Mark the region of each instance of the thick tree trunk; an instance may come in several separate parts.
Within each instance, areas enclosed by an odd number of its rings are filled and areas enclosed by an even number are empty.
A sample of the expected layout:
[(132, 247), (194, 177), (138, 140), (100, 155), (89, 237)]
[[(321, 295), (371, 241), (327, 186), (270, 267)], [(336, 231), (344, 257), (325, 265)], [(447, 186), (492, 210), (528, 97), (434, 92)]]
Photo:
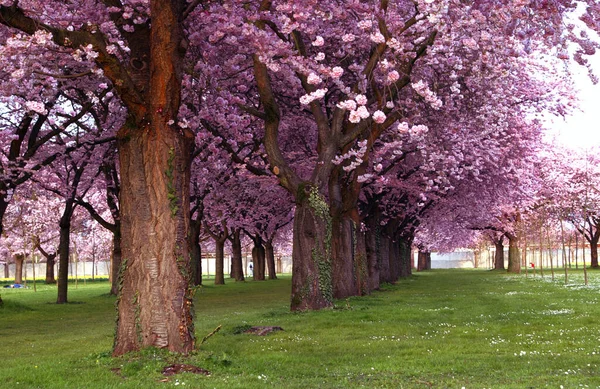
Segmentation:
[(192, 284), (195, 286), (202, 285), (202, 266), (201, 247), (200, 242), (201, 220), (191, 220), (190, 225), (190, 244), (191, 248), (190, 253), (191, 258), (192, 280)]
[(56, 282), (54, 270), (56, 254), (54, 253), (55, 254), (50, 254), (46, 259), (46, 270), (45, 283), (48, 284), (55, 284)]
[(431, 253), (428, 251), (423, 250), (419, 250), (418, 255), (418, 262), (417, 271), (422, 271), (431, 270)]
[(252, 238), (254, 243), (254, 247), (252, 249), (252, 257), (254, 266), (253, 271), (253, 279), (256, 281), (265, 281), (265, 269), (266, 257), (265, 249), (263, 245), (263, 241), (259, 234)]
[(15, 272), (14, 283), (17, 284), (22, 284), (23, 282), (23, 266), (25, 259), (25, 255), (23, 254), (16, 254), (12, 257), (14, 258), (15, 266)]
[(119, 355), (148, 346), (166, 348), (175, 352), (188, 353), (194, 349), (194, 334), (191, 313), (192, 298), (188, 235), (190, 222), (189, 213), (190, 138), (179, 135), (178, 130), (167, 127), (166, 117), (162, 123), (157, 122), (146, 128), (128, 132), (126, 126), (120, 134), (121, 207), (123, 270), (122, 287), (118, 303), (118, 323), (113, 354)]
[(70, 234), (71, 220), (74, 209), (74, 202), (72, 199), (68, 199), (65, 204), (65, 208), (59, 224), (60, 229), (58, 250), (59, 254), (59, 264), (57, 304), (67, 303), (69, 262), (70, 248)]
[(113, 244), (111, 260), (112, 261), (111, 268), (111, 287), (110, 294), (115, 296), (119, 294), (119, 290), (121, 270), (122, 263), (121, 232), (120, 222), (115, 223), (115, 228), (113, 232)]
[(293, 256), (291, 307), (292, 311), (305, 310), (316, 310), (333, 306), (333, 297), (331, 267), (331, 224), (328, 206), (324, 199), (320, 195), (311, 193), (310, 196), (311, 200), (306, 199), (302, 202), (296, 205), (294, 221), (293, 242)]
[(244, 281), (245, 279), (243, 270), (242, 251), (242, 247), (240, 233), (241, 235), (240, 229), (235, 229), (232, 234), (231, 240), (232, 252), (231, 277), (236, 281)]
[(56, 282), (54, 268), (56, 261), (57, 252), (49, 253), (43, 249), (43, 248), (40, 244), (39, 240), (36, 236), (36, 247), (39, 251), (46, 259), (46, 267), (45, 284), (55, 284)]
[(406, 278), (412, 276), (412, 265), (413, 261), (412, 256), (412, 244), (413, 238), (404, 236), (399, 238), (399, 259), (400, 269), (399, 278)]
[(599, 267), (598, 258), (598, 239), (592, 239), (590, 242), (591, 263), (590, 267), (593, 268), (597, 268)]
[(9, 202), (7, 198), (8, 194), (7, 193), (7, 189), (8, 189), (4, 182), (0, 182), (0, 190), (2, 194), (0, 194), (0, 235), (1, 237), (4, 230), (3, 229), (3, 224), (4, 216), (6, 212)]
[(274, 249), (272, 239), (268, 239), (264, 244), (265, 250), (265, 258), (267, 266), (268, 279), (277, 279), (276, 273), (275, 258)]
[(377, 222), (374, 218), (368, 220), (368, 230), (366, 231), (365, 242), (366, 247), (367, 263), (369, 290), (378, 290), (380, 286), (380, 264), (381, 253), (380, 249), (381, 243), (380, 230)]
[(394, 283), (400, 278), (401, 272), (400, 244), (398, 237), (389, 239), (390, 270), (390, 274), (391, 282)]
[(219, 239), (215, 241), (215, 276), (214, 285), (225, 285), (224, 276), (224, 251), (225, 239)]
[(517, 237), (511, 234), (512, 235), (507, 235), (509, 242), (508, 265), (507, 271), (510, 273), (514, 273), (518, 274), (521, 273), (521, 259), (519, 247), (519, 241)]
[(332, 255), (332, 273), (333, 297), (337, 299), (341, 299), (358, 294), (357, 280), (355, 270), (355, 264), (354, 229), (352, 219), (337, 216), (332, 218), (332, 239), (331, 243)]
[(502, 241), (498, 242), (494, 242), (495, 247), (494, 266), (494, 270), (503, 270), (505, 269), (504, 262), (504, 246), (502, 242)]
[(6, 261), (3, 265), (4, 269), (4, 278), (9, 278), (9, 267), (7, 262)]
[(390, 249), (391, 247), (391, 240), (384, 231), (381, 231), (379, 242), (379, 248), (380, 256), (379, 265), (380, 283), (390, 283), (394, 282), (392, 275), (391, 268), (391, 261), (392, 261)]
[(354, 238), (356, 243), (354, 246), (354, 269), (357, 279), (356, 284), (357, 288), (356, 293), (358, 295), (365, 295), (370, 293), (373, 289), (371, 288), (369, 276), (366, 243), (366, 236), (364, 232), (356, 228), (354, 232), (355, 236)]

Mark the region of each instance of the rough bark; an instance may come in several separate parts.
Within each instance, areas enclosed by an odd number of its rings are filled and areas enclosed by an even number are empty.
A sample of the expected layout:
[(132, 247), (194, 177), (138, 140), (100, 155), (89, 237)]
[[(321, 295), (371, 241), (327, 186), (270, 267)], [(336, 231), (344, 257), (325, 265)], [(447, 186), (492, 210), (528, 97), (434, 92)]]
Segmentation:
[(25, 255), (21, 254), (16, 254), (13, 256), (15, 263), (15, 276), (14, 283), (17, 284), (22, 284), (23, 282), (23, 266), (25, 259)]
[(422, 271), (431, 270), (431, 254), (429, 251), (423, 250), (419, 250), (418, 255), (418, 262), (417, 271)]
[(495, 247), (494, 266), (494, 270), (503, 270), (505, 269), (504, 262), (504, 249), (503, 240), (501, 237), (501, 239), (494, 242)]
[(67, 199), (59, 225), (60, 229), (59, 242), (59, 246), (58, 250), (59, 254), (59, 260), (58, 283), (57, 304), (63, 304), (68, 302), (68, 278), (70, 247), (70, 236), (71, 220), (75, 206), (73, 199)]
[(333, 306), (333, 296), (331, 274), (331, 227), (328, 207), (322, 207), (325, 201), (320, 198), (314, 200), (312, 205), (308, 199), (296, 204), (294, 220), (293, 249), (292, 258), (293, 256), (291, 307), (292, 311), (309, 310), (316, 310)]
[(173, 352), (188, 353), (194, 349), (194, 333), (190, 309), (192, 304), (191, 277), (188, 236), (189, 226), (189, 180), (190, 168), (188, 158), (191, 141), (183, 137), (156, 118), (147, 129), (134, 131), (120, 136), (121, 196), (123, 270), (122, 287), (118, 304), (118, 323), (113, 354), (119, 355), (148, 346), (167, 348)]
[(191, 248), (190, 250), (191, 262), (192, 280), (192, 284), (196, 286), (202, 285), (202, 263), (201, 250), (200, 239), (201, 225), (202, 221), (197, 219), (190, 221), (190, 244)]
[(394, 283), (400, 278), (401, 272), (400, 242), (397, 236), (389, 239), (390, 275), (391, 282)]
[(379, 248), (380, 256), (379, 265), (380, 283), (390, 283), (394, 282), (391, 271), (391, 255), (390, 251), (391, 245), (391, 240), (382, 229), (380, 236), (379, 243), (380, 241)]
[(6, 261), (3, 265), (4, 269), (4, 278), (9, 278), (9, 267), (7, 262)]
[(399, 278), (405, 278), (410, 277), (412, 274), (413, 261), (412, 256), (412, 246), (413, 238), (409, 236), (401, 236), (399, 239), (399, 247), (400, 269)]
[(356, 277), (357, 278), (356, 283), (357, 288), (356, 293), (358, 295), (365, 295), (370, 293), (372, 289), (371, 287), (369, 275), (366, 242), (366, 235), (364, 231), (360, 231), (360, 229), (355, 229), (355, 240), (356, 242), (354, 252), (354, 265)]
[(265, 281), (265, 272), (266, 254), (265, 249), (263, 245), (263, 239), (258, 234), (254, 236), (253, 235), (252, 239), (254, 243), (252, 250), (252, 258), (254, 266), (253, 271), (253, 279), (256, 281)]
[(266, 259), (268, 279), (277, 279), (276, 272), (275, 260), (275, 256), (273, 244), (272, 239), (268, 239), (270, 240), (265, 241), (264, 248), (265, 246), (265, 259)]
[(380, 277), (379, 264), (381, 255), (380, 248), (380, 232), (377, 220), (373, 217), (368, 219), (367, 222), (368, 228), (365, 234), (365, 246), (367, 258), (367, 266), (369, 290), (378, 290), (380, 286)]
[(181, 100), (180, 96), (185, 45), (182, 22), (186, 2), (179, 0), (150, 0), (151, 29), (149, 23), (136, 25), (134, 32), (125, 35), (130, 51), (131, 60), (124, 63), (106, 50), (107, 44), (102, 33), (85, 29), (70, 31), (43, 24), (27, 16), (17, 7), (0, 6), (1, 22), (30, 34), (42, 29), (52, 34), (54, 43), (63, 46), (77, 47), (91, 45), (98, 54), (95, 62), (109, 80), (129, 113), (126, 122), (117, 133), (122, 185), (121, 194), (122, 252), (123, 256), (122, 275), (119, 280), (118, 316), (113, 354), (119, 355), (148, 346), (167, 348), (172, 352), (187, 353), (194, 349), (194, 332), (191, 311), (193, 290), (189, 288), (191, 273), (189, 259), (189, 201), (190, 147), (194, 138), (190, 132), (169, 124), (173, 119), (176, 123)]
[(224, 251), (225, 239), (215, 239), (215, 276), (214, 285), (225, 285), (224, 276)]
[(45, 284), (55, 284), (56, 282), (54, 270), (56, 260), (57, 252), (50, 253), (46, 252), (40, 244), (38, 240), (36, 243), (36, 247), (45, 258), (46, 260), (46, 267)]
[(6, 189), (7, 189), (5, 184), (0, 182), (0, 191), (1, 189), (3, 194), (0, 195), (0, 237), (4, 231), (3, 228), (3, 218), (5, 214), (8, 207), (9, 201), (6, 194)]
[(506, 234), (509, 241), (508, 263), (508, 267), (507, 271), (510, 273), (514, 273), (518, 274), (521, 273), (521, 259), (519, 247), (519, 240), (517, 236), (512, 234)]
[(332, 255), (332, 273), (333, 295), (334, 299), (341, 299), (356, 295), (358, 290), (356, 273), (355, 272), (355, 265), (354, 228), (352, 220), (345, 217), (334, 216), (332, 220), (332, 239), (331, 243)]
[(111, 286), (110, 295), (118, 295), (119, 289), (119, 277), (120, 271), (122, 264), (122, 250), (121, 246), (122, 242), (121, 235), (120, 222), (117, 221), (115, 229), (113, 232), (113, 245), (111, 259)]
[(591, 263), (590, 266), (592, 268), (597, 268), (599, 267), (598, 256), (598, 239), (592, 239), (590, 242)]
[(232, 256), (231, 273), (231, 277), (236, 281), (245, 281), (243, 269), (242, 250), (241, 237), (241, 233), (240, 229), (235, 229), (232, 233), (231, 238)]

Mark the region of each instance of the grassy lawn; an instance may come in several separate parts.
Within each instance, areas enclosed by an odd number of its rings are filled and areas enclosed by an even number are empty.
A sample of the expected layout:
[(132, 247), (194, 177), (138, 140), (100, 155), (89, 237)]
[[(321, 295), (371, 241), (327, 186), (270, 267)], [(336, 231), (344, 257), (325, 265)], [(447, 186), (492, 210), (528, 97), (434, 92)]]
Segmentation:
[[(600, 303), (600, 272), (590, 272), (591, 285), (584, 288), (582, 272), (570, 272), (568, 285), (564, 285), (563, 278), (511, 276), (504, 273), (476, 270), (437, 270), (419, 274), (367, 296), (338, 301), (336, 309), (317, 312), (292, 313), (288, 311), (290, 278), (264, 282), (229, 283), (219, 287), (207, 285), (197, 294), (196, 329), (199, 340), (219, 326), (222, 330), (208, 339), (193, 356), (181, 357), (154, 349), (120, 358), (110, 358), (114, 320), (114, 298), (107, 295), (109, 284), (104, 281), (70, 286), (69, 299), (74, 302), (63, 306), (55, 305), (56, 287), (38, 284), (38, 290), (0, 289), (4, 305), (0, 310), (0, 383), (8, 388), (163, 388), (176, 386), (194, 388), (391, 388), (600, 388)], [(211, 371), (211, 376), (184, 373), (165, 378), (159, 371), (171, 363), (189, 363)], [(284, 330), (263, 337), (238, 333), (247, 326), (281, 326)]]

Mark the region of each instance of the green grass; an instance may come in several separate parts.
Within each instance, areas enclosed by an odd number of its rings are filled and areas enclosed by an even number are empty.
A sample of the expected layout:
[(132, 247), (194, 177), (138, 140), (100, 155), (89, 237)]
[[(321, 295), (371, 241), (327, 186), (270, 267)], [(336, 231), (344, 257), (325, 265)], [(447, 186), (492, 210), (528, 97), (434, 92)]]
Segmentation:
[[(590, 272), (591, 285), (584, 288), (582, 272), (571, 272), (567, 286), (558, 272), (554, 283), (549, 277), (511, 276), (504, 273), (472, 270), (439, 270), (419, 274), (367, 296), (337, 302), (336, 309), (317, 312), (289, 313), (290, 278), (264, 282), (229, 283), (219, 287), (207, 284), (196, 296), (196, 334), (200, 339), (220, 325), (221, 329), (192, 355), (184, 357), (153, 349), (119, 358), (110, 358), (114, 319), (114, 298), (107, 295), (109, 287), (107, 281), (80, 283), (77, 289), (70, 285), (69, 299), (75, 303), (55, 305), (56, 287), (38, 284), (38, 290), (0, 289), (4, 305), (0, 310), (0, 383), (9, 388), (164, 388), (168, 387), (211, 388), (483, 388), (600, 388), (599, 272)], [(185, 373), (165, 378), (159, 373), (163, 367), (173, 363), (189, 363), (212, 371), (209, 377)], [(238, 333), (239, 329), (249, 325), (280, 326), (285, 330), (263, 337)]]

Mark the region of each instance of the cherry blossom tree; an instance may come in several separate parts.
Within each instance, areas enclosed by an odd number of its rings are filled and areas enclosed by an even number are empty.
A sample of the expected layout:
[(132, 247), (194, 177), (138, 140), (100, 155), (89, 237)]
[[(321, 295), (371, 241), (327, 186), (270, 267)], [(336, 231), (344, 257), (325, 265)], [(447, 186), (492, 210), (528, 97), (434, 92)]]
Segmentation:
[[(270, 171), (295, 202), (294, 228), (292, 310), (330, 308), (333, 298), (362, 292), (367, 264), (358, 203), (365, 183), (380, 176), (376, 152), (411, 132), (458, 138), (466, 132), (471, 161), (450, 153), (430, 153), (436, 143), (415, 141), (415, 148), (429, 152), (416, 157), (417, 174), (407, 193), (392, 187), (382, 213), (396, 205), (411, 207), (404, 215), (382, 215), (391, 244), (385, 249), (397, 254), (408, 250), (423, 213), (457, 181), (482, 175), (482, 167), (494, 168), (493, 154), (517, 150), (503, 150), (499, 139), (505, 136), (525, 145), (529, 131), (515, 119), (537, 114), (544, 105), (558, 111), (565, 110), (552, 70), (554, 61), (543, 70), (545, 58), (565, 57), (568, 41), (579, 44), (575, 59), (585, 65), (585, 57), (596, 49), (585, 36), (577, 35), (564, 17), (577, 3), (569, 0), (533, 1), (362, 1), (266, 0), (243, 3), (232, 1), (105, 0), (89, 3), (73, 2), (0, 0), (0, 20), (3, 36), (21, 36), (16, 40), (3, 38), (2, 47), (22, 52), (33, 72), (17, 69), (12, 57), (2, 57), (14, 80), (28, 74), (46, 77), (43, 85), (55, 83), (57, 79), (89, 84), (84, 90), (114, 94), (120, 103), (110, 107), (118, 140), (121, 188), (119, 208), (122, 234), (123, 278), (114, 351), (117, 355), (149, 345), (186, 353), (194, 349), (189, 255), (190, 201), (190, 167), (194, 138), (191, 129), (215, 136), (210, 127), (221, 133), (235, 151), (239, 145), (255, 144), (251, 154), (237, 155), (235, 163)], [(592, 29), (598, 30), (598, 6), (594, 0), (587, 0), (582, 20)], [(51, 95), (44, 98), (24, 97), (21, 104), (43, 115), (41, 104), (52, 103)], [(390, 261), (394, 275), (411, 270)], [(509, 175), (513, 166), (501, 166), (496, 159), (496, 168)], [(393, 241), (396, 232), (406, 233), (402, 244)], [(405, 172), (396, 170), (394, 178), (400, 185)], [(428, 168), (431, 163), (441, 172), (434, 175)], [(355, 256), (349, 256), (357, 236)], [(29, 42), (17, 48), (19, 40)]]

